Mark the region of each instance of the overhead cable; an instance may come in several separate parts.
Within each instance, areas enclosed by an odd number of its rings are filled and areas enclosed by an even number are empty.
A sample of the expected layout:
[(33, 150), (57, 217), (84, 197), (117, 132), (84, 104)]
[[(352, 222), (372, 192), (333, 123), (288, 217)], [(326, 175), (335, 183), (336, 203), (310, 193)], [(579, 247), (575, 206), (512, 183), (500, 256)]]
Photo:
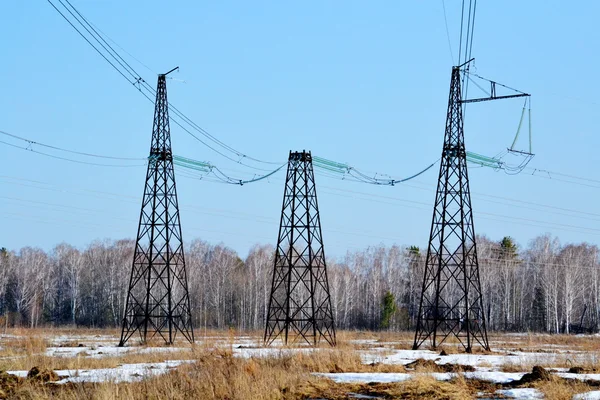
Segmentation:
[[(155, 90), (150, 86), (146, 82), (136, 70), (129, 64), (123, 58), (103, 37), (102, 31), (98, 30), (67, 0), (57, 0), (61, 5), (71, 15), (71, 19), (55, 5), (52, 0), (47, 0), (52, 6), (87, 43), (99, 54), (122, 76), (131, 84), (134, 86), (151, 101), (153, 101), (142, 89), (148, 91), (151, 96), (155, 94)], [(253, 166), (246, 164), (241, 160), (247, 160), (265, 164), (279, 164), (281, 163), (262, 160), (252, 157), (241, 152), (221, 141), (201, 127), (171, 104), (169, 103), (170, 108), (172, 109), (174, 114), (180, 118), (183, 122), (173, 121), (194, 138), (213, 151), (239, 164), (252, 168)], [(187, 129), (183, 128), (183, 123), (187, 124), (216, 145), (238, 157), (238, 159), (229, 156), (225, 156), (223, 152), (217, 150), (193, 134)], [(88, 35), (85, 34), (75, 25), (74, 21), (84, 28)], [(93, 44), (92, 41), (96, 42), (98, 46)], [(131, 75), (130, 79), (127, 75)], [(104, 52), (100, 48), (104, 49)]]

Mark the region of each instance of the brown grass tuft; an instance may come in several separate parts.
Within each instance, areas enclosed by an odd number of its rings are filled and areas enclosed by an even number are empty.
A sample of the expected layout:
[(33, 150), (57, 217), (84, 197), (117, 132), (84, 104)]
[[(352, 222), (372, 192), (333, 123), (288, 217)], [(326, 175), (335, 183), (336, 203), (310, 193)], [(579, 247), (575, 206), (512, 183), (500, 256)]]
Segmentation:
[(27, 379), (42, 382), (52, 382), (57, 381), (61, 378), (52, 370), (48, 369), (41, 369), (37, 367), (33, 367), (27, 374)]
[(2, 356), (25, 355), (29, 356), (45, 352), (49, 344), (46, 337), (35, 335), (28, 335), (28, 336), (9, 338), (3, 340), (3, 344), (4, 350), (0, 353)]
[(475, 398), (476, 392), (468, 384), (461, 375), (449, 382), (437, 381), (433, 377), (426, 375), (418, 375), (408, 381), (393, 385), (390, 385), (387, 389), (377, 390), (377, 385), (373, 385), (373, 390), (377, 392), (393, 398), (406, 399), (412, 400), (421, 399), (448, 400), (458, 400), (471, 399)]
[(547, 400), (570, 400), (576, 394), (590, 391), (594, 389), (584, 382), (577, 380), (571, 380), (565, 379), (555, 376), (551, 376), (550, 380), (543, 381), (539, 381), (533, 384), (533, 386), (542, 392)]
[(405, 365), (406, 368), (414, 369), (417, 372), (424, 372), (428, 373), (441, 372), (449, 372), (453, 373), (466, 372), (470, 372), (475, 371), (475, 368), (469, 365), (451, 364), (438, 364), (432, 360), (426, 360), (421, 358), (414, 361)]

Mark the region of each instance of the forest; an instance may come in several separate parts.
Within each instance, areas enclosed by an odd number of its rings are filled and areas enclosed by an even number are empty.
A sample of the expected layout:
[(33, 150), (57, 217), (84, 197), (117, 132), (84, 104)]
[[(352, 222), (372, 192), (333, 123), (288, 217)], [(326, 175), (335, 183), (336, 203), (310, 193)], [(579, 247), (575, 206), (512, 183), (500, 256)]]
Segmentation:
[[(562, 245), (556, 237), (544, 235), (531, 240), (526, 247), (520, 248), (509, 236), (496, 241), (478, 235), (477, 245), (485, 313), (489, 331), (531, 331), (555, 333), (596, 332), (600, 325), (600, 266), (597, 259), (598, 247), (586, 243)], [(0, 249), (0, 321), (4, 327), (18, 326), (29, 327), (49, 326), (120, 327), (129, 282), (134, 245), (134, 240), (95, 241), (81, 250), (63, 242), (47, 252), (39, 248), (26, 247), (16, 250)], [(338, 259), (328, 259), (328, 275), (337, 329), (400, 330), (413, 329), (418, 308), (426, 254), (426, 250), (415, 246), (385, 246), (381, 245), (347, 253)], [(199, 240), (189, 241), (185, 252), (194, 329), (229, 328), (244, 330), (263, 330), (272, 276), (274, 249), (271, 245), (255, 245), (244, 258), (223, 244), (215, 245)]]

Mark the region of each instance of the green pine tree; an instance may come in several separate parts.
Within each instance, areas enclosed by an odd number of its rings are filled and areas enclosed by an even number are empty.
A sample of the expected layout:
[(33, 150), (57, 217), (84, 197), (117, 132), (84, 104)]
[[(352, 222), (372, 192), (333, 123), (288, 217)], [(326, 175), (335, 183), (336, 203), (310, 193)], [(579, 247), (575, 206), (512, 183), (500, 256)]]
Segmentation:
[(502, 252), (502, 253), (506, 259), (514, 259), (517, 257), (518, 249), (516, 244), (513, 239), (509, 236), (506, 236), (501, 240), (500, 245)]
[(388, 329), (390, 326), (391, 320), (393, 316), (396, 312), (397, 308), (394, 296), (390, 291), (387, 291), (383, 299), (382, 308), (381, 329)]

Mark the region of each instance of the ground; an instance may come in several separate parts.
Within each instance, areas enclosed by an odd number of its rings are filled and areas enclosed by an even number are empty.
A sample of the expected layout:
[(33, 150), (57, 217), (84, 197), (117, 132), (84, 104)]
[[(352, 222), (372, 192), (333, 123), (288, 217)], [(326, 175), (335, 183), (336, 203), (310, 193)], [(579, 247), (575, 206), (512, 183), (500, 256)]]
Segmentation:
[(171, 347), (156, 340), (144, 346), (132, 342), (126, 347), (118, 347), (118, 332), (113, 330), (49, 329), (7, 329), (0, 337), (0, 391), (0, 398), (73, 398), (112, 399), (116, 398), (231, 399), (426, 399), (477, 399), (506, 398), (529, 399), (600, 399), (600, 336), (586, 335), (500, 334), (490, 337), (491, 353), (475, 348), (473, 354), (466, 354), (457, 343), (448, 343), (436, 351), (428, 349), (411, 350), (412, 337), (411, 333), (338, 332), (338, 346), (305, 347), (263, 346), (260, 334), (229, 331), (196, 331), (196, 342), (192, 345), (182, 337)]

